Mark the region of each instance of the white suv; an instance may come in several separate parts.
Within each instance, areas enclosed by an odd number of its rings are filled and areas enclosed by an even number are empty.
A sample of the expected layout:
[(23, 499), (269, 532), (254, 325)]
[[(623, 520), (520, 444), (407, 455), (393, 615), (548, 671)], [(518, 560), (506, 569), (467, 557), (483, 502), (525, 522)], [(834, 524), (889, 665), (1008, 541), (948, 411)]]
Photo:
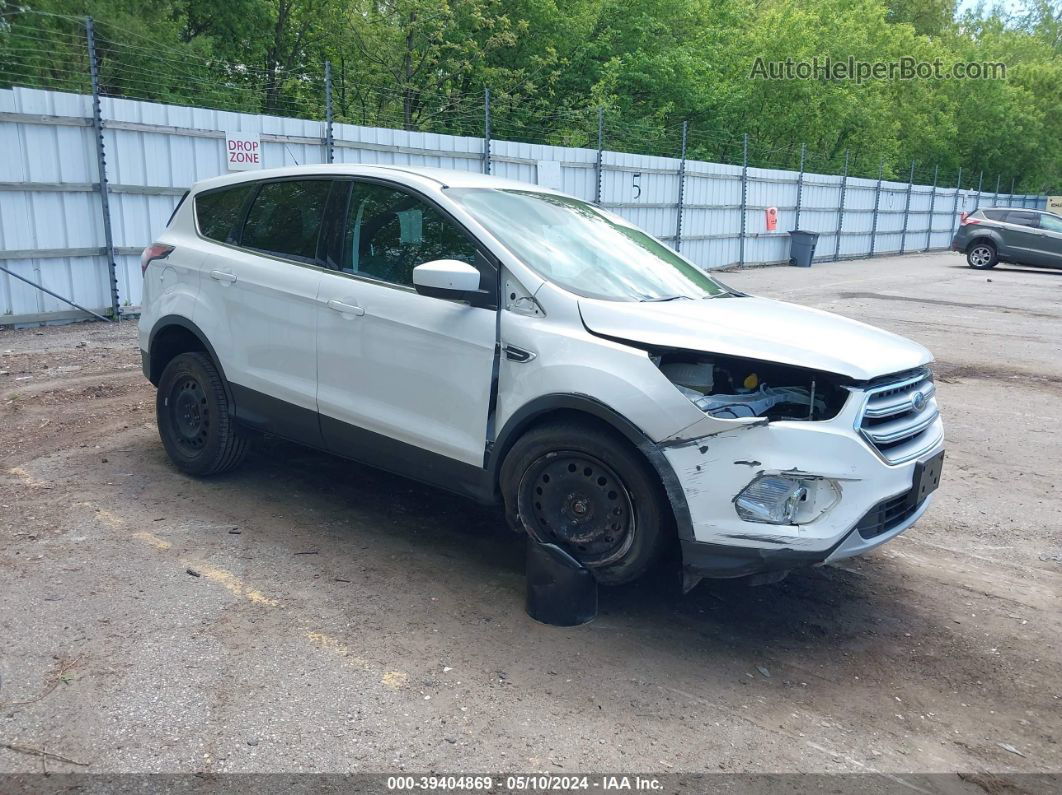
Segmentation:
[(944, 453), (928, 350), (901, 337), (828, 313), (747, 295), (730, 289), (622, 218), (557, 191), (472, 173), (419, 168), (335, 165), (252, 172), (202, 181), (185, 196), (159, 240), (141, 257), (145, 278), (140, 333), (144, 372), (157, 389), (157, 417), (162, 443), (177, 466), (189, 474), (210, 476), (241, 462), (250, 430), (267, 432), (485, 501), (503, 500), (513, 528), (567, 549), (606, 583), (626, 582), (642, 574), (669, 545), (680, 544), (687, 588), (703, 577), (763, 576), (859, 554), (898, 535), (920, 517), (938, 483)]

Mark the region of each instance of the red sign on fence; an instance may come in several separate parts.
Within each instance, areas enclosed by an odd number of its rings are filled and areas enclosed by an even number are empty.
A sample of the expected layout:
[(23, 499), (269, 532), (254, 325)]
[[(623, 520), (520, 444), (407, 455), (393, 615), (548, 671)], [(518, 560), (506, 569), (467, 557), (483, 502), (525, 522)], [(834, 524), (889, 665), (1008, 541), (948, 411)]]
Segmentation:
[(775, 231), (777, 227), (777, 216), (778, 212), (776, 207), (768, 207), (765, 212), (766, 224), (766, 231)]

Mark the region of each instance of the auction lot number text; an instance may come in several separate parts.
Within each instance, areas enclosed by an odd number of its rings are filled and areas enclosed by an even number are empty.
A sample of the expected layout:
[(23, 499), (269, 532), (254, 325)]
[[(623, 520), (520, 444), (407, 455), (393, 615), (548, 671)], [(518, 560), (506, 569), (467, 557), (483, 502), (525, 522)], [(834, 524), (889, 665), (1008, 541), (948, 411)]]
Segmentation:
[(581, 775), (561, 776), (541, 774), (493, 776), (459, 775), (429, 776), (391, 776), (387, 778), (387, 789), (394, 792), (419, 791), (491, 791), (497, 788), (502, 792), (583, 791), (638, 791), (649, 792), (661, 790), (661, 783), (655, 779), (636, 776), (617, 775), (589, 776)]

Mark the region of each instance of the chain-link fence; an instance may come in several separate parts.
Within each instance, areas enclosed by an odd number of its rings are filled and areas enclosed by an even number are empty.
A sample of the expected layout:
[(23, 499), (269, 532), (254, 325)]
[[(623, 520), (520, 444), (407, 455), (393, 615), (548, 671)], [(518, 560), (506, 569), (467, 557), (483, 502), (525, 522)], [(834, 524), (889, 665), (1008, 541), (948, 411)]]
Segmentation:
[[(700, 130), (655, 119), (631, 120), (606, 107), (548, 110), (528, 100), (519, 82), (477, 90), (427, 91), (411, 86), (368, 87), (345, 60), (304, 71), (218, 61), (190, 46), (182, 51), (161, 47), (142, 33), (90, 19), (30, 12), (0, 15), (0, 97), (0, 127), (10, 143), (0, 179), (0, 207), (8, 218), (26, 217), (27, 223), (0, 228), (0, 266), (6, 322), (31, 322), (60, 314), (57, 300), (94, 314), (116, 317), (140, 301), (134, 254), (156, 234), (181, 193), (196, 180), (225, 172), (223, 146), (226, 129), (261, 131), (267, 165), (337, 162), (407, 163), (477, 169), (560, 188), (629, 217), (703, 267), (786, 261), (788, 229), (804, 228), (821, 233), (818, 259), (840, 259), (947, 247), (959, 213), (985, 204), (1044, 207), (1044, 197), (1013, 194), (1014, 182), (970, 168), (951, 172), (913, 162), (898, 175), (887, 160), (859, 148), (819, 153), (800, 143), (772, 147), (741, 133)], [(80, 286), (78, 257), (104, 265), (105, 277)], [(151, 168), (163, 150), (171, 153), (164, 168)], [(778, 229), (765, 223), (769, 209), (779, 221)], [(77, 126), (88, 138), (69, 137)]]
[[(940, 185), (1014, 194), (1017, 181), (1016, 175), (984, 174), (974, 163), (959, 170), (942, 170), (928, 162), (900, 165), (881, 158), (870, 145), (816, 152), (795, 140), (779, 147), (735, 131), (688, 129), (662, 112), (659, 118), (629, 119), (613, 108), (588, 104), (580, 108), (550, 109), (526, 91), (531, 78), (470, 90), (455, 80), (453, 91), (427, 90), (413, 83), (371, 86), (362, 79), (356, 61), (340, 57), (338, 61), (294, 68), (273, 63), (267, 68), (246, 63), (225, 62), (201, 53), (194, 41), (181, 50), (164, 47), (145, 34), (101, 20), (93, 20), (99, 95), (262, 115), (324, 120), (329, 110), (335, 123), (480, 137), (489, 125), (493, 138), (570, 147), (601, 148), (630, 153), (692, 159), (761, 168), (841, 174), (846, 162), (850, 177), (905, 179), (928, 185), (935, 175)], [(0, 14), (0, 87), (22, 86), (81, 93), (91, 90), (86, 18), (23, 10)]]

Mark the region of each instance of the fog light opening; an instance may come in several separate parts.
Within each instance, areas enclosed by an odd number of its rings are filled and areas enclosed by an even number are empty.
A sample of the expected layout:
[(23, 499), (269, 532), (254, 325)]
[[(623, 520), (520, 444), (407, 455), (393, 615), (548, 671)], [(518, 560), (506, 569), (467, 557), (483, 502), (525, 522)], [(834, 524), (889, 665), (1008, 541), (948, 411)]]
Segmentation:
[(840, 488), (836, 481), (824, 478), (804, 478), (782, 475), (763, 474), (757, 477), (736, 496), (734, 503), (739, 517), (746, 521), (779, 525), (794, 525), (808, 523), (821, 515), (839, 500)]

